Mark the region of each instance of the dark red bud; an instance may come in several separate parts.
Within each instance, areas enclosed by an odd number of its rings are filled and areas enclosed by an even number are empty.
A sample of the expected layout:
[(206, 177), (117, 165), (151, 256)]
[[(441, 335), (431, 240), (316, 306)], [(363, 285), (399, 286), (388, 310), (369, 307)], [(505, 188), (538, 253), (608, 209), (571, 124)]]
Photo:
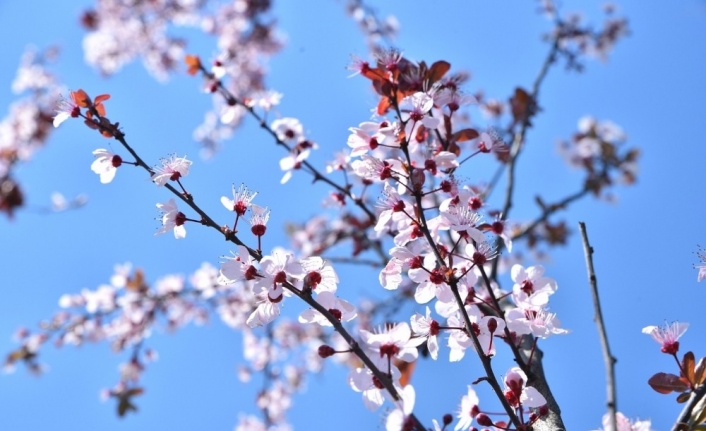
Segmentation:
[(326, 345), (321, 345), (318, 349), (318, 353), (321, 358), (326, 358), (331, 356), (335, 354), (336, 353), (334, 349), (330, 346)]

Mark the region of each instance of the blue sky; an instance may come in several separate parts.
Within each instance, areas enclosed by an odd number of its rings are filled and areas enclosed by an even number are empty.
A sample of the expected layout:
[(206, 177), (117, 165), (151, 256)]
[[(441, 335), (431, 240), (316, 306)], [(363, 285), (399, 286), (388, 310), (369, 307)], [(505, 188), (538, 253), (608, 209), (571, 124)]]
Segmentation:
[[(706, 152), (702, 140), (703, 102), (706, 98), (706, 3), (698, 1), (643, 3), (636, 0), (617, 3), (619, 13), (629, 17), (632, 35), (620, 42), (607, 63), (589, 61), (584, 74), (567, 73), (560, 66), (551, 71), (540, 96), (541, 114), (537, 117), (518, 167), (520, 182), (512, 219), (521, 220), (535, 216), (534, 196), (538, 193), (551, 202), (579, 187), (582, 176), (563, 165), (555, 144), (575, 131), (578, 118), (588, 114), (620, 124), (629, 136), (629, 145), (643, 149), (637, 185), (617, 188), (617, 205), (586, 199), (560, 215), (576, 234), (578, 220), (588, 224), (609, 335), (617, 362), (618, 408), (630, 417), (651, 418), (655, 429), (666, 430), (680, 410), (671, 396), (657, 395), (645, 383), (654, 372), (672, 371), (673, 363), (650, 338), (640, 333), (642, 327), (678, 319), (692, 324), (681, 346), (706, 356), (704, 342), (706, 285), (696, 284), (696, 244), (705, 244), (702, 165)], [(59, 295), (106, 283), (115, 264), (130, 261), (144, 269), (151, 280), (165, 274), (194, 272), (204, 260), (214, 264), (230, 250), (218, 235), (191, 225), (187, 239), (177, 242), (168, 235), (155, 238), (155, 203), (169, 199), (165, 191), (150, 185), (143, 173), (121, 168), (112, 184), (102, 185), (90, 170), (93, 150), (106, 142), (77, 122), (60, 127), (43, 151), (17, 171), (31, 207), (45, 204), (54, 190), (70, 196), (85, 192), (91, 199), (83, 209), (49, 216), (21, 210), (15, 220), (0, 219), (1, 275), (0, 352), (13, 349), (12, 333), (21, 325), (31, 326), (55, 312)], [(145, 394), (139, 401), (140, 413), (121, 420), (115, 417), (113, 403), (100, 403), (97, 392), (118, 380), (117, 365), (128, 356), (111, 352), (108, 344), (43, 349), (42, 356), (50, 371), (38, 379), (22, 370), (0, 378), (0, 426), (4, 429), (51, 427), (56, 430), (232, 429), (240, 412), (257, 413), (253, 398), (260, 385), (238, 383), (235, 366), (243, 362), (241, 338), (215, 318), (205, 327), (190, 326), (173, 334), (158, 329), (148, 341), (161, 357), (144, 375)], [(84, 64), (77, 16), (91, 2), (0, 2), (0, 24), (5, 42), (0, 47), (0, 107), (16, 99), (9, 89), (20, 55), (29, 43), (40, 47), (58, 43), (63, 51), (55, 70), (69, 88), (83, 88), (91, 94), (110, 93), (109, 111), (144, 158), (153, 161), (171, 152), (197, 157), (198, 150), (191, 136), (211, 100), (199, 91), (200, 80), (181, 74), (165, 84), (157, 84), (137, 61), (107, 80)], [(367, 55), (364, 40), (339, 1), (308, 3), (279, 1), (274, 12), (288, 45), (270, 64), (269, 86), (285, 94), (279, 113), (297, 117), (321, 148), (311, 159), (320, 166), (346, 144), (347, 129), (367, 119), (376, 98), (363, 79), (347, 79), (349, 54)], [(443, 59), (473, 75), (467, 87), (504, 100), (517, 85), (529, 87), (548, 48), (539, 37), (549, 26), (531, 1), (474, 5), (452, 0), (435, 11), (428, 3), (406, 1), (404, 9), (385, 1), (376, 5), (382, 14), (395, 13), (402, 26), (397, 44), (410, 59), (431, 61)], [(579, 237), (574, 233), (568, 246), (554, 250), (546, 272), (560, 284), (551, 306), (572, 334), (545, 342), (545, 369), (569, 429), (597, 429), (605, 409), (603, 371)], [(277, 163), (283, 154), (252, 122), (247, 122), (211, 162), (196, 161), (188, 178), (189, 188), (198, 192), (207, 210), (229, 220), (218, 199), (229, 193), (231, 184), (245, 182), (259, 193), (258, 202), (274, 210), (265, 248), (288, 244), (282, 228), (287, 221), (301, 221), (316, 213), (327, 189), (300, 175), (282, 187)], [(296, 429), (327, 429), (353, 423), (357, 429), (380, 429), (380, 414), (365, 411), (358, 395), (346, 387), (344, 370), (331, 365), (325, 374), (311, 377), (306, 393), (295, 398), (290, 418)], [(455, 409), (466, 388), (481, 373), (477, 359), (468, 357), (459, 366), (423, 361), (412, 379), (417, 389), (417, 413), (425, 423)], [(374, 274), (337, 267), (342, 279), (339, 292), (382, 294)], [(600, 2), (576, 1), (564, 7), (584, 11), (591, 22), (600, 22)], [(198, 37), (188, 49), (207, 58), (216, 50), (212, 40)], [(295, 313), (304, 307), (290, 300), (288, 312)], [(469, 170), (468, 177), (484, 173)]]

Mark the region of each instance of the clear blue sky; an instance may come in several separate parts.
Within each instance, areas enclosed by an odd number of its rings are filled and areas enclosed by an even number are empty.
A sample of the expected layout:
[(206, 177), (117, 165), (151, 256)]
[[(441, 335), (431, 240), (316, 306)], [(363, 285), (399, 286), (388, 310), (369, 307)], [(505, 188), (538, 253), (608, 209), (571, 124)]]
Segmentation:
[[(706, 356), (704, 302), (706, 285), (696, 284), (695, 245), (706, 244), (706, 208), (703, 202), (703, 102), (706, 98), (706, 1), (644, 3), (634, 0), (618, 2), (618, 12), (629, 17), (632, 35), (620, 43), (607, 64), (591, 61), (583, 74), (567, 73), (560, 67), (552, 70), (540, 95), (543, 111), (537, 118), (517, 170), (520, 177), (514, 220), (535, 216), (534, 195), (539, 193), (550, 202), (577, 188), (582, 175), (566, 168), (556, 151), (556, 140), (570, 136), (581, 116), (588, 114), (620, 124), (629, 136), (629, 144), (643, 149), (637, 185), (618, 189), (618, 205), (587, 199), (560, 215), (576, 233), (578, 221), (586, 221), (595, 251), (595, 262), (610, 338), (617, 361), (619, 408), (629, 417), (652, 418), (654, 429), (667, 430), (680, 409), (671, 396), (656, 395), (645, 382), (656, 371), (672, 371), (673, 363), (648, 336), (640, 334), (641, 327), (676, 320), (692, 323), (681, 346)], [(21, 210), (13, 222), (0, 217), (0, 353), (13, 349), (12, 333), (23, 324), (31, 327), (57, 310), (60, 294), (94, 288), (108, 280), (114, 264), (130, 261), (144, 269), (151, 280), (168, 273), (191, 273), (205, 260), (214, 264), (229, 250), (218, 234), (190, 225), (187, 239), (176, 243), (169, 235), (155, 238), (155, 203), (169, 199), (165, 190), (150, 186), (143, 173), (121, 168), (112, 184), (102, 186), (89, 168), (94, 150), (107, 142), (76, 122), (58, 129), (45, 149), (18, 171), (30, 207), (46, 204), (52, 192), (89, 194), (89, 204), (81, 210), (47, 216)], [(43, 349), (41, 359), (50, 371), (38, 379), (19, 368), (15, 374), (0, 377), (0, 428), (57, 430), (232, 429), (240, 412), (258, 413), (252, 398), (259, 384), (241, 385), (235, 367), (243, 362), (241, 338), (214, 318), (206, 327), (188, 327), (172, 335), (158, 329), (148, 341), (161, 357), (143, 376), (147, 392), (139, 400), (140, 413), (116, 419), (112, 402), (101, 404), (97, 393), (118, 379), (117, 365), (128, 356), (111, 352), (108, 344)], [(92, 95), (109, 92), (111, 119), (120, 121), (130, 140), (145, 159), (154, 161), (170, 152), (198, 156), (191, 135), (211, 101), (199, 91), (200, 81), (182, 74), (164, 85), (156, 83), (137, 61), (107, 80), (84, 64), (78, 16), (89, 2), (37, 1), (0, 3), (1, 54), (0, 110), (14, 100), (10, 87), (19, 58), (28, 43), (41, 47), (57, 43), (63, 48), (56, 71), (69, 88), (83, 88)], [(349, 54), (367, 55), (364, 41), (355, 24), (344, 14), (342, 1), (277, 2), (274, 11), (288, 45), (270, 64), (269, 86), (285, 94), (279, 112), (299, 118), (321, 148), (312, 160), (320, 166), (346, 144), (347, 128), (365, 120), (376, 99), (363, 79), (346, 79)], [(502, 2), (477, 6), (454, 0), (435, 10), (429, 2), (408, 2), (392, 10), (394, 2), (377, 2), (381, 14), (395, 13), (402, 26), (397, 44), (412, 60), (448, 60), (454, 68), (472, 71), (469, 90), (483, 89), (489, 96), (505, 99), (516, 85), (530, 86), (547, 48), (538, 35), (549, 28), (533, 2)], [(605, 410), (603, 368), (579, 238), (574, 234), (569, 245), (554, 252), (546, 273), (560, 284), (551, 307), (573, 333), (545, 343), (547, 376), (569, 429), (596, 429)], [(196, 161), (187, 182), (207, 202), (206, 209), (227, 219), (218, 198), (229, 193), (231, 184), (244, 182), (260, 192), (258, 202), (274, 210), (265, 248), (288, 244), (282, 229), (286, 221), (300, 221), (316, 213), (327, 189), (300, 175), (281, 187), (278, 162), (282, 154), (265, 134), (249, 121), (211, 162)], [(296, 429), (380, 429), (380, 414), (365, 411), (359, 397), (345, 383), (346, 370), (333, 366), (324, 374), (312, 377), (289, 416)], [(470, 355), (459, 366), (423, 361), (412, 380), (417, 389), (417, 413), (425, 423), (455, 410), (467, 385), (481, 374), (478, 361)], [(339, 294), (381, 293), (376, 276), (340, 268)], [(596, 23), (601, 18), (599, 1), (569, 2)], [(189, 50), (207, 58), (217, 50), (211, 40), (197, 37)], [(291, 300), (287, 306), (292, 314), (304, 307)]]

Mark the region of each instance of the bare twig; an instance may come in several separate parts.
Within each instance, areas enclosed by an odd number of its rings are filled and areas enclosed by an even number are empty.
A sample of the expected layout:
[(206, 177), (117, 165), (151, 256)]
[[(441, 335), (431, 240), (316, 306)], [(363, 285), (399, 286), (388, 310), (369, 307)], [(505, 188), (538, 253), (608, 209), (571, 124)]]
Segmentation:
[(617, 398), (615, 380), (615, 371), (614, 367), (617, 360), (611, 353), (608, 341), (607, 334), (601, 308), (597, 285), (597, 278), (594, 270), (592, 257), (593, 249), (589, 243), (585, 222), (579, 222), (579, 226), (583, 244), (587, 270), (594, 306), (595, 315), (594, 320), (597, 326), (601, 343), (606, 371), (607, 410), (614, 430), (618, 430), (616, 417), (617, 409)]

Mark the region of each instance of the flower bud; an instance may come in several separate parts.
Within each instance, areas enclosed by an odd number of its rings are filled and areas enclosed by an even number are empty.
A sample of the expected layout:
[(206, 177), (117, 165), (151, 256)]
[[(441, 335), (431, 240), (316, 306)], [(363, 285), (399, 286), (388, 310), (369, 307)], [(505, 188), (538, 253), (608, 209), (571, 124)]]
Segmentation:
[(326, 345), (321, 345), (318, 349), (318, 355), (322, 358), (326, 358), (331, 356), (335, 354), (336, 353), (334, 349), (330, 346)]
[(489, 416), (483, 413), (478, 413), (480, 414), (476, 415), (475, 419), (478, 424), (482, 426), (493, 426), (493, 422), (489, 417)]

